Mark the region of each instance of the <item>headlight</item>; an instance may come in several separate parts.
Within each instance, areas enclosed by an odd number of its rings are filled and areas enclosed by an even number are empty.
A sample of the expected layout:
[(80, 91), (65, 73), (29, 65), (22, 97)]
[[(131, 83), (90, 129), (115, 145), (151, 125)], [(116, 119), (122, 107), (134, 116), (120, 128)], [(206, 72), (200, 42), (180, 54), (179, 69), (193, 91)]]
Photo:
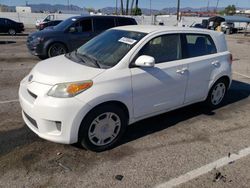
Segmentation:
[(39, 44), (44, 41), (44, 38), (40, 37), (35, 37), (37, 38), (34, 38), (32, 42), (35, 44)]
[(88, 81), (75, 82), (69, 83), (62, 83), (54, 85), (50, 90), (49, 89), (48, 96), (50, 96), (60, 98), (66, 98), (73, 97), (78, 94), (86, 90), (92, 86), (93, 84), (94, 83), (90, 80)]

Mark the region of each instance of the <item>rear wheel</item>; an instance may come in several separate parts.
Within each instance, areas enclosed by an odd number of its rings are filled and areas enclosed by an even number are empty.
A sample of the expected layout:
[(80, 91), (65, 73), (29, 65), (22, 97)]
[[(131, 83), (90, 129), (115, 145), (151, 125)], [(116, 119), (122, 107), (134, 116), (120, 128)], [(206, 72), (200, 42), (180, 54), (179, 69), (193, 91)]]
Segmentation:
[(211, 107), (214, 108), (220, 106), (225, 96), (227, 91), (228, 85), (227, 81), (224, 79), (219, 79), (212, 87), (209, 92), (208, 96), (206, 100), (206, 104)]
[(11, 35), (16, 35), (16, 33), (15, 29), (11, 29), (13, 28), (9, 29), (8, 33)]
[(127, 117), (125, 113), (119, 106), (113, 105), (104, 105), (97, 107), (88, 114), (84, 119), (81, 125), (79, 132), (79, 144), (83, 147), (90, 150), (94, 151), (99, 152), (113, 148), (117, 144), (121, 138), (124, 132), (127, 125)]
[(65, 46), (66, 45), (64, 45), (60, 43), (55, 43), (51, 45), (48, 50), (48, 57), (54, 57), (59, 55), (64, 54), (68, 51), (67, 50)]

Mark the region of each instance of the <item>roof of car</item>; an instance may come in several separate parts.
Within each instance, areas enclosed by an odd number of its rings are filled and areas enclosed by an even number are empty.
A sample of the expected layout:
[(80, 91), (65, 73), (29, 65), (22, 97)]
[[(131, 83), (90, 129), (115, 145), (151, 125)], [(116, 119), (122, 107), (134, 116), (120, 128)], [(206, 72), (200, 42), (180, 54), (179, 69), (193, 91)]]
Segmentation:
[(131, 19), (135, 19), (131, 17), (117, 16), (102, 15), (85, 15), (83, 16), (75, 16), (70, 18), (74, 18), (76, 19), (83, 18), (120, 18)]
[(207, 32), (213, 32), (209, 30), (200, 29), (200, 28), (180, 27), (169, 26), (153, 25), (130, 25), (128, 26), (124, 26), (113, 28), (115, 29), (131, 31), (146, 33), (158, 32), (165, 31), (197, 31), (206, 33)]

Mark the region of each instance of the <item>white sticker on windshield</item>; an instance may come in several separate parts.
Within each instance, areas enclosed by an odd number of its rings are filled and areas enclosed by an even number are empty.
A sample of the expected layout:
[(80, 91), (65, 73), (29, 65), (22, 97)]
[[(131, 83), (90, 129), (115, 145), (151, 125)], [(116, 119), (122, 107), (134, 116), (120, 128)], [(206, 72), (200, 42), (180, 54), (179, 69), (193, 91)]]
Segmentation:
[(72, 21), (76, 21), (76, 19), (74, 18), (72, 18)]
[(132, 45), (136, 42), (138, 41), (130, 38), (124, 37), (123, 37), (117, 41), (124, 43), (131, 45)]

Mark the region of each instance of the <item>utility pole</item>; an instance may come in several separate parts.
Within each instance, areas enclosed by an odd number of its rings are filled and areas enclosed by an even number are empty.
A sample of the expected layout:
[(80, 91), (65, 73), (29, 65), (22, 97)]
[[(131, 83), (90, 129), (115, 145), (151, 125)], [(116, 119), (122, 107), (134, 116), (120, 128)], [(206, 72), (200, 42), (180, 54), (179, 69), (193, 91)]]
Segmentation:
[(179, 19), (180, 11), (180, 0), (177, 0), (177, 22), (179, 22), (179, 21), (180, 17)]
[(210, 0), (208, 0), (207, 7), (207, 12), (209, 12)]
[(150, 14), (152, 17), (152, 1), (150, 0)]
[(216, 9), (216, 13), (218, 8), (219, 2), (219, 0), (217, 0)]

